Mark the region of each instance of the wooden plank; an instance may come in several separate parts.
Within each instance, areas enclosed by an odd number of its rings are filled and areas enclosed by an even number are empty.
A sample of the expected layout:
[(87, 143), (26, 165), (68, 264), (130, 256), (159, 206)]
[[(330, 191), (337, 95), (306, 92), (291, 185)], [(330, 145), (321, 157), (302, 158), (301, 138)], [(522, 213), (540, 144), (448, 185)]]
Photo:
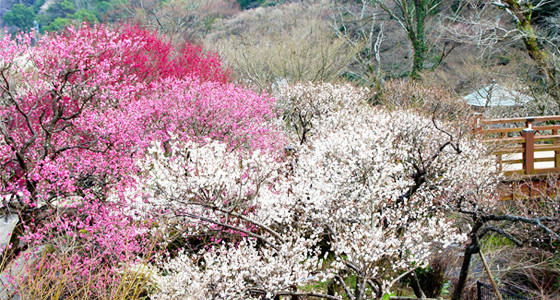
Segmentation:
[(519, 118), (512, 118), (492, 119), (483, 119), (479, 122), (484, 125), (495, 124), (515, 123), (523, 123), (527, 121), (527, 119), (526, 117), (523, 117)]
[[(522, 153), (524, 149), (523, 147), (514, 146), (512, 147), (499, 147), (492, 151), (491, 153), (492, 155), (511, 154), (518, 153)], [(554, 144), (535, 144), (535, 147), (534, 152), (553, 151), (560, 151), (560, 144), (556, 145)]]
[(492, 133), (515, 132), (521, 132), (524, 127), (517, 127), (515, 128), (498, 128), (486, 129), (482, 129), (482, 133)]
[(512, 154), (518, 153), (522, 153), (523, 152), (523, 148), (521, 147), (512, 147), (510, 148), (500, 148), (495, 150), (490, 153), (493, 155)]
[(546, 162), (555, 161), (555, 157), (542, 157), (538, 158), (534, 158), (534, 162)]
[[(520, 132), (526, 127), (515, 127), (513, 128), (498, 128), (482, 129), (481, 132), (484, 133), (501, 133), (508, 132), (506, 133), (515, 132)], [(553, 130), (557, 130), (560, 129), (560, 125), (550, 125), (546, 126), (534, 126), (533, 129), (537, 131)]]
[(560, 150), (560, 145), (556, 144), (536, 144), (535, 146), (535, 150), (536, 152), (549, 151), (555, 151)]
[[(534, 158), (533, 161), (536, 162), (546, 162), (555, 161), (555, 157), (544, 157), (542, 158)], [(524, 159), (517, 159), (513, 160), (502, 160), (502, 163), (505, 164), (516, 164), (523, 163), (524, 161)]]
[(534, 126), (533, 129), (538, 131), (547, 130), (556, 130), (560, 129), (560, 125), (549, 125), (545, 126)]
[[(525, 143), (525, 138), (521, 137), (511, 137), (509, 138), (501, 138), (489, 139), (485, 139), (481, 140), (485, 143), (504, 144), (521, 144)], [(543, 142), (550, 141), (552, 142), (560, 139), (560, 135), (535, 135), (534, 139), (539, 142)], [(540, 144), (536, 144), (534, 145), (538, 145)]]
[[(555, 156), (554, 154), (555, 160), (555, 168), (556, 168), (560, 167), (560, 152), (559, 150), (555, 150)], [(553, 135), (557, 135), (559, 133), (558, 129), (552, 129), (552, 133)], [(552, 143), (556, 146), (558, 146), (560, 141), (556, 140)]]
[(506, 171), (502, 173), (507, 176), (518, 175), (523, 175), (525, 174), (525, 170), (521, 169), (523, 170), (520, 170)]
[(534, 122), (556, 121), (560, 121), (560, 115), (555, 115), (557, 116), (549, 116), (527, 117), (514, 118), (492, 119), (482, 119), (480, 123), (485, 125), (492, 124), (514, 123), (520, 123), (533, 121)]
[(488, 143), (500, 143), (505, 144), (509, 143), (513, 144), (520, 143), (525, 143), (525, 138), (523, 137), (513, 137), (509, 138), (505, 138), (489, 139), (483, 139), (483, 142)]
[(535, 141), (552, 141), (556, 140), (560, 138), (560, 135), (535, 135), (534, 137)]
[(536, 174), (543, 174), (556, 173), (560, 172), (560, 168), (549, 168), (545, 169), (535, 169), (533, 173)]
[[(507, 138), (501, 138), (483, 139), (483, 142), (488, 143), (523, 143), (525, 142), (525, 138), (521, 137), (509, 137)], [(540, 142), (545, 141), (553, 141), (559, 139), (560, 139), (560, 135), (535, 135), (534, 138), (535, 140)]]
[(524, 149), (523, 156), (524, 161), (523, 162), (523, 168), (527, 174), (533, 173), (534, 169), (534, 157), (535, 135), (535, 131), (529, 128), (522, 130), (522, 135), (525, 139)]
[(505, 164), (517, 164), (522, 163), (526, 160), (522, 159), (518, 159), (514, 160), (502, 160), (502, 163)]
[(560, 168), (547, 168), (545, 169), (534, 169), (532, 173), (527, 175), (526, 175), (525, 174), (525, 170), (520, 170), (506, 171), (505, 170), (504, 175), (509, 176), (516, 175), (525, 175), (524, 178), (525, 177), (534, 177), (540, 175), (544, 175), (554, 173), (558, 173), (560, 172)]

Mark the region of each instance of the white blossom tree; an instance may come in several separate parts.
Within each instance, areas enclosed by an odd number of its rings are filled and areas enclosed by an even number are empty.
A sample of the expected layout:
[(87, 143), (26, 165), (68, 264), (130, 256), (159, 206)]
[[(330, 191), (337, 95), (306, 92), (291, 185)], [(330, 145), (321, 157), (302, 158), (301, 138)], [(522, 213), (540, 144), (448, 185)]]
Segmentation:
[[(350, 87), (322, 84), (287, 86), (281, 94), (279, 103), (285, 107), (289, 119), (296, 106), (299, 115), (308, 117), (310, 135), (303, 139), (299, 130), (290, 131), (301, 145), (287, 148), (285, 154), (231, 150), (219, 142), (195, 143), (171, 143), (167, 151), (163, 146), (153, 145), (153, 156), (142, 163), (143, 169), (151, 175), (144, 185), (144, 201), (137, 205), (142, 211), (161, 214), (171, 248), (180, 250), (161, 262), (162, 271), (157, 281), (160, 290), (154, 297), (163, 299), (180, 298), (205, 299), (210, 295), (217, 299), (240, 299), (283, 296), (311, 296), (327, 299), (342, 299), (343, 295), (351, 299), (381, 298), (401, 279), (413, 274), (415, 269), (426, 265), (433, 255), (451, 245), (463, 242), (465, 238), (447, 217), (445, 212), (451, 207), (447, 200), (462, 195), (467, 196), (472, 190), (486, 185), (485, 178), (494, 172), (493, 162), (483, 156), (483, 148), (468, 138), (458, 139), (461, 133), (441, 130), (438, 122), (407, 111), (389, 112), (369, 106), (366, 101), (368, 92)], [(329, 291), (303, 291), (301, 287), (329, 281)], [(318, 106), (313, 113), (307, 114), (306, 101), (311, 101)], [(349, 284), (349, 276), (357, 279), (355, 284)], [(290, 119), (287, 126), (294, 126), (296, 119)], [(305, 93), (307, 100), (300, 98)]]

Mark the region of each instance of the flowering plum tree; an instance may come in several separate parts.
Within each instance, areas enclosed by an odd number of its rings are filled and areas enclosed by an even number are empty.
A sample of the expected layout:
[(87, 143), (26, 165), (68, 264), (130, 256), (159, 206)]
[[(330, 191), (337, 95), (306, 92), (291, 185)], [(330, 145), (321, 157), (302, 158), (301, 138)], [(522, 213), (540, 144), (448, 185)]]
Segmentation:
[(215, 140), (225, 142), (229, 150), (236, 149), (268, 151), (282, 139), (273, 138), (277, 130), (269, 122), (274, 116), (272, 99), (228, 84), (228, 73), (220, 68), (220, 60), (215, 56), (204, 52), (198, 47), (187, 45), (179, 50), (155, 35), (135, 27), (125, 27), (115, 30), (102, 26), (84, 27), (70, 28), (63, 33), (47, 35), (41, 38), (28, 34), (5, 38), (0, 41), (0, 193), (5, 211), (19, 214), (21, 222), (18, 230), (25, 244), (45, 242), (67, 248), (71, 239), (83, 244), (74, 251), (73, 265), (90, 271), (100, 267), (110, 270), (150, 248), (143, 240), (149, 221), (137, 222), (129, 213), (127, 193), (142, 176), (136, 162), (147, 154), (147, 148), (154, 143), (168, 144), (172, 138), (182, 142), (196, 141), (203, 144)]
[(170, 132), (174, 135), (173, 139), (177, 139), (182, 141), (208, 139), (224, 141), (232, 148), (242, 147), (249, 149), (271, 150), (282, 143), (282, 136), (270, 122), (275, 119), (274, 102), (272, 98), (249, 91), (231, 84), (225, 84), (210, 81), (200, 82), (195, 78), (164, 79), (153, 85), (153, 92), (139, 100), (134, 106), (142, 107), (143, 122), (150, 126), (157, 140), (164, 141), (171, 139)]
[(141, 40), (143, 44), (141, 51), (134, 51), (132, 48), (127, 51), (126, 57), (122, 62), (122, 67), (128, 68), (136, 75), (144, 80), (152, 81), (170, 77), (178, 78), (191, 77), (201, 78), (205, 81), (209, 81), (225, 83), (229, 80), (229, 71), (224, 71), (221, 67), (221, 62), (217, 55), (203, 51), (202, 47), (188, 43), (183, 44), (181, 47), (177, 47), (157, 35), (157, 33), (145, 30), (138, 27), (124, 26), (119, 34), (121, 39)]
[(18, 203), (31, 209), (40, 205), (39, 201), (46, 203), (63, 194), (76, 192), (88, 177), (98, 180), (117, 176), (118, 170), (113, 166), (131, 166), (130, 158), (120, 154), (121, 149), (133, 146), (134, 141), (119, 132), (130, 132), (124, 127), (130, 125), (130, 120), (116, 120), (120, 102), (130, 101), (131, 97), (141, 89), (141, 82), (126, 82), (121, 80), (126, 76), (123, 68), (113, 68), (111, 62), (120, 58), (124, 49), (132, 48), (141, 49), (141, 44), (120, 39), (103, 28), (75, 30), (70, 29), (65, 37), (56, 35), (38, 40), (36, 46), (32, 48), (32, 35), (20, 36), (13, 42), (8, 35), (2, 42), (2, 86), (1, 126), (4, 148), (0, 156), (2, 161), (2, 194), (9, 194), (18, 199)]
[[(264, 130), (261, 124), (271, 117), (271, 100), (224, 83), (227, 79), (216, 57), (205, 55), (199, 48), (188, 46), (175, 56), (170, 45), (157, 39), (155, 35), (137, 28), (125, 28), (119, 31), (113, 31), (101, 26), (84, 28), (70, 29), (64, 34), (55, 34), (39, 39), (34, 47), (32, 35), (23, 35), (14, 40), (7, 36), (2, 40), (1, 101), (2, 165), (2, 194), (10, 194), (29, 207), (37, 206), (39, 200), (48, 203), (59, 195), (82, 193), (98, 180), (105, 187), (116, 179), (120, 180), (134, 168), (133, 155), (142, 153), (144, 143), (167, 132), (164, 122), (175, 130), (186, 132), (181, 138), (203, 137), (234, 139), (242, 134), (244, 140), (249, 140), (249, 129), (255, 137)], [(254, 115), (260, 119), (241, 125)], [(173, 109), (162, 110), (162, 105)], [(179, 119), (173, 124), (169, 124), (172, 119)]]
[[(459, 195), (466, 195), (474, 188), (483, 188), (485, 175), (494, 172), (493, 163), (483, 156), (483, 148), (467, 138), (458, 140), (459, 132), (441, 131), (437, 122), (406, 111), (389, 112), (371, 107), (366, 103), (367, 91), (346, 86), (316, 85), (286, 86), (279, 99), (280, 106), (285, 108), (289, 126), (300, 126), (304, 115), (314, 134), (302, 139), (301, 130), (293, 130), (294, 137), (301, 145), (283, 157), (274, 157), (266, 153), (254, 152), (249, 156), (240, 152), (226, 152), (224, 144), (173, 144), (171, 156), (165, 156), (166, 150), (156, 144), (141, 168), (150, 173), (145, 182), (145, 201), (138, 205), (145, 211), (159, 211), (173, 227), (171, 240), (184, 240), (182, 251), (163, 264), (164, 274), (157, 279), (160, 292), (155, 296), (164, 299), (178, 297), (258, 298), (262, 296), (312, 296), (328, 299), (342, 299), (343, 294), (352, 299), (379, 298), (389, 291), (394, 284), (417, 268), (425, 265), (433, 254), (465, 239), (443, 212), (449, 207), (446, 200)], [(331, 290), (325, 293), (301, 291), (300, 286), (330, 280)], [(352, 276), (358, 279), (353, 286), (346, 279)], [(309, 111), (310, 102), (319, 107)], [(305, 94), (307, 99), (297, 99)]]

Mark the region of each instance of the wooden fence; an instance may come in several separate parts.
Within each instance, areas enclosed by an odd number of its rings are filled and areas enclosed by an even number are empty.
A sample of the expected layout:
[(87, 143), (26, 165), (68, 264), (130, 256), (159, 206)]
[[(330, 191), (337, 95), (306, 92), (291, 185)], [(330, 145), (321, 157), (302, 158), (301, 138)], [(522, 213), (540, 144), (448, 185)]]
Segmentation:
[(560, 116), (548, 116), (517, 118), (499, 119), (482, 119), (479, 115), (475, 119), (475, 130), (484, 135), (484, 142), (489, 143), (493, 150), (493, 154), (497, 156), (500, 168), (506, 175), (519, 174), (523, 174), (527, 175), (556, 173), (560, 173)]

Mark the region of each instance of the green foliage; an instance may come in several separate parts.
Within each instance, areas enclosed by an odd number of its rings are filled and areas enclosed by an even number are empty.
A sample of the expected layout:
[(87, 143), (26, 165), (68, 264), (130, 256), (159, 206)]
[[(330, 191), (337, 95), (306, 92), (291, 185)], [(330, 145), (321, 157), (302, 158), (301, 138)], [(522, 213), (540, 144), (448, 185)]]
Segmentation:
[(52, 22), (51, 22), (48, 26), (44, 27), (45, 31), (50, 32), (58, 31), (62, 30), (67, 27), (71, 24), (71, 20), (67, 18), (57, 18)]
[(249, 9), (254, 7), (258, 7), (262, 1), (246, 0), (239, 0), (236, 2), (238, 2), (242, 10), (243, 9)]
[[(39, 15), (37, 19), (43, 27), (45, 31), (57, 31), (65, 28), (73, 23), (79, 23), (83, 22), (94, 23), (102, 21), (117, 21), (117, 18), (111, 16), (119, 5), (127, 3), (127, 0), (84, 0), (80, 1), (72, 0), (55, 0), (43, 14)], [(38, 0), (35, 4), (34, 8), (37, 13), (46, 0)]]
[(75, 7), (73, 3), (67, 0), (59, 1), (54, 3), (49, 6), (45, 14), (39, 16), (40, 23), (46, 31), (55, 31), (64, 28), (70, 24), (71, 15), (75, 13)]
[(499, 249), (506, 246), (515, 246), (515, 244), (507, 238), (501, 235), (497, 234), (491, 234), (486, 237), (483, 241), (483, 246), (482, 246), (485, 251), (490, 251)]
[(72, 15), (73, 19), (84, 22), (93, 23), (99, 21), (94, 13), (83, 8), (81, 8), (74, 14)]
[(113, 7), (113, 6), (110, 2), (104, 1), (100, 1), (96, 3), (95, 8), (95, 13), (98, 19), (103, 19), (103, 18)]
[(33, 23), (36, 17), (35, 12), (32, 7), (27, 7), (23, 4), (15, 4), (10, 12), (7, 12), (3, 17), (6, 24), (15, 26), (23, 30), (28, 30), (33, 27)]
[(62, 9), (62, 10), (70, 12), (70, 11), (74, 11), (75, 9), (74, 3), (66, 0), (62, 2), (61, 1), (60, 5)]
[(35, 13), (39, 13), (40, 9), (44, 4), (46, 0), (38, 0), (33, 3), (33, 9)]

